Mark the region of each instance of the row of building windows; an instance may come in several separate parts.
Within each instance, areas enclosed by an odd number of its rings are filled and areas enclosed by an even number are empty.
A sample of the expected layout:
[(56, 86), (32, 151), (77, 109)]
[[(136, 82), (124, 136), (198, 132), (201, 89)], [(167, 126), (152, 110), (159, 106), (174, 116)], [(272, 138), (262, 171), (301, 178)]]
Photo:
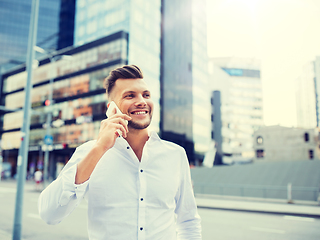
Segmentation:
[[(260, 159), (265, 157), (266, 153), (265, 153), (264, 149), (257, 149), (256, 152), (256, 158)], [(308, 151), (308, 156), (310, 160), (314, 159), (314, 150), (310, 149)]]
[[(81, 116), (85, 116), (104, 115), (106, 111), (106, 98), (104, 93), (91, 97), (85, 98), (78, 98), (74, 100), (54, 104), (52, 107), (53, 120), (60, 119), (65, 120), (63, 121), (69, 120), (76, 119)], [(23, 118), (23, 111), (18, 111), (20, 112), (15, 112), (4, 115), (3, 120), (3, 130), (7, 130), (20, 128), (22, 126)], [(37, 125), (45, 123), (47, 114), (49, 108), (44, 106), (37, 108), (31, 117), (31, 125)]]
[[(77, 54), (72, 55), (72, 60), (68, 61), (61, 60), (54, 63), (54, 65), (48, 64), (39, 67), (34, 71), (33, 80), (33, 84), (40, 83), (51, 78), (55, 78), (83, 70), (87, 69), (90, 67), (120, 59), (126, 56), (126, 51), (124, 53), (121, 51), (126, 50), (127, 44), (125, 39), (119, 39), (119, 40), (109, 43), (95, 49), (88, 50)], [(8, 93), (19, 89), (23, 90), (27, 76), (27, 72), (21, 72), (21, 73), (10, 76), (4, 80), (3, 92)]]
[[(67, 143), (69, 148), (74, 148), (85, 142), (96, 138), (98, 135), (100, 127), (100, 121), (93, 122), (84, 122), (77, 124), (65, 125), (58, 128), (52, 128), (51, 132), (53, 139), (54, 144), (60, 144)], [(2, 137), (3, 147), (4, 150), (9, 149), (17, 149), (20, 147), (21, 131), (16, 131), (12, 132), (3, 133)], [(46, 133), (46, 129), (40, 128), (42, 129), (33, 129), (30, 131), (29, 144), (31, 146), (38, 146), (43, 144), (43, 138)]]

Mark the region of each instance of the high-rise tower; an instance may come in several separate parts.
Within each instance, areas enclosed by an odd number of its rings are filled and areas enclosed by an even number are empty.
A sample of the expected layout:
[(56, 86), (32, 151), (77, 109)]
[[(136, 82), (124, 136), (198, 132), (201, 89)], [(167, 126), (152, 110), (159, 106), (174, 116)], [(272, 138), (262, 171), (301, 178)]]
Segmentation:
[[(0, 5), (0, 73), (9, 69), (26, 61), (30, 16), (32, 0), (1, 0)], [(75, 0), (60, 0), (56, 1), (52, 0), (41, 0), (39, 4), (39, 8), (38, 31), (36, 45), (44, 49), (51, 50), (61, 49), (73, 45), (74, 20), (75, 6)]]

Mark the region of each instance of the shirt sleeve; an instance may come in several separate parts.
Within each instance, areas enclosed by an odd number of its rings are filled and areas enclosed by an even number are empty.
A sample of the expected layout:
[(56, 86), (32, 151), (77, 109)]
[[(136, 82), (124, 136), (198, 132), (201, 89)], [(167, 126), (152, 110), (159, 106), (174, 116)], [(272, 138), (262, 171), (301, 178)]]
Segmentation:
[(180, 187), (177, 193), (176, 198), (176, 208), (175, 212), (177, 215), (177, 240), (202, 240), (201, 231), (201, 220), (197, 210), (197, 206), (195, 200), (192, 186), (191, 179), (189, 164), (187, 157), (183, 149), (182, 157), (181, 170), (181, 178)]
[(40, 195), (38, 202), (38, 208), (39, 214), (42, 219), (49, 224), (56, 224), (62, 221), (66, 217), (79, 205), (81, 201), (84, 197), (88, 189), (88, 181), (81, 184), (75, 184), (75, 177), (77, 169), (77, 165), (79, 162), (86, 154), (90, 148), (90, 142), (89, 142), (79, 147), (78, 147), (73, 155), (61, 172), (56, 180), (51, 183)]

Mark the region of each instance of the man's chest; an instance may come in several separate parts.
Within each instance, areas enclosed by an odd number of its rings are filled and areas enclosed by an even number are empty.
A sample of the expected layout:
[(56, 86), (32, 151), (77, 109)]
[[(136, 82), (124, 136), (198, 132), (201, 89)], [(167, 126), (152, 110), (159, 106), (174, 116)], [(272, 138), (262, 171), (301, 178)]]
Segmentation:
[(98, 164), (90, 178), (89, 187), (89, 201), (97, 206), (118, 207), (137, 207), (137, 203), (143, 202), (143, 206), (155, 208), (174, 208), (176, 195), (179, 188), (180, 180), (180, 161), (176, 158), (172, 157), (168, 158), (161, 154), (156, 156), (149, 155), (144, 157), (141, 162), (127, 156), (119, 154), (111, 154), (103, 157)]

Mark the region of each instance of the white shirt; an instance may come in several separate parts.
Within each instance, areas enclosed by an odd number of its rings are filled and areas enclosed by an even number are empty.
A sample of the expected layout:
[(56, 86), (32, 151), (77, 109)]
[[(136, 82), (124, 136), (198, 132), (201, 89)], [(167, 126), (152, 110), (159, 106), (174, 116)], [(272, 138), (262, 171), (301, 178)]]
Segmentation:
[(38, 170), (38, 172), (37, 170), (34, 174), (34, 180), (37, 181), (41, 181), (42, 179), (42, 172)]
[(39, 200), (39, 210), (41, 218), (49, 224), (56, 224), (72, 212), (86, 194), (88, 198), (88, 232), (90, 240), (192, 240), (201, 240), (201, 233), (200, 218), (198, 214), (191, 183), (189, 164), (183, 148), (175, 144), (160, 139), (156, 133), (152, 133), (144, 147), (142, 157), (140, 162), (126, 140), (121, 137), (117, 138), (115, 145), (102, 156), (91, 175), (88, 181), (80, 185), (75, 185), (75, 179), (77, 164), (87, 153), (93, 145), (95, 141), (90, 141), (78, 147), (70, 160), (64, 168), (57, 179), (48, 186), (41, 194)]

